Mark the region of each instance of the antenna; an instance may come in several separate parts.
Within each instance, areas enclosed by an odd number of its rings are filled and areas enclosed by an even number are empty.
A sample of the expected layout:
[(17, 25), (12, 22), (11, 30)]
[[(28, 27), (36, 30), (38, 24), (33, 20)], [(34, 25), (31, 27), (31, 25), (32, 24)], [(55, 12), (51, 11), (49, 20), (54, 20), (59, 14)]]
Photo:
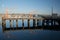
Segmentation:
[(53, 13), (53, 5), (52, 7), (52, 15)]
[(51, 10), (53, 16), (53, 0), (52, 2), (52, 12)]

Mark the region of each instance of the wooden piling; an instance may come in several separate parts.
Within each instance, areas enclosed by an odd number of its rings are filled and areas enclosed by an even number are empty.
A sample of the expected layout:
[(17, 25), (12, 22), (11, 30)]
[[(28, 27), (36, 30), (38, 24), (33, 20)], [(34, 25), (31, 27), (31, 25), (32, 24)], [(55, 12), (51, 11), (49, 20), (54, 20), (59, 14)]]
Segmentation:
[(28, 27), (30, 30), (30, 19), (28, 19)]
[(18, 20), (16, 20), (16, 29), (18, 29)]
[(24, 19), (22, 19), (22, 25), (24, 31)]

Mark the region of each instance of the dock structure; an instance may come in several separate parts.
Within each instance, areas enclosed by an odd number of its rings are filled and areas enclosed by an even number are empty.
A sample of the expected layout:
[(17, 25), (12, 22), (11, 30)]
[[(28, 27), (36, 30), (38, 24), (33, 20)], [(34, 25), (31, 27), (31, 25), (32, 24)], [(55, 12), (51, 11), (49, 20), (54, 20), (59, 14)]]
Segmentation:
[[(49, 27), (49, 28), (52, 28), (53, 27), (54, 28), (56, 26), (57, 29), (57, 26), (60, 26), (60, 21), (59, 20), (60, 20), (60, 18), (57, 16), (57, 18), (53, 18), (52, 16), (43, 16), (41, 15), (39, 16), (39, 14), (37, 14), (37, 17), (35, 13), (34, 15), (30, 16), (29, 14), (27, 15), (27, 14), (21, 14), (21, 15), (10, 15), (9, 17), (2, 17), (2, 28), (3, 28), (3, 30), (6, 30), (7, 29), (7, 30), (10, 30), (10, 29), (38, 29), (42, 27), (42, 28), (48, 28)], [(6, 20), (9, 20), (10, 21), (10, 28), (6, 28)], [(28, 24), (27, 25), (28, 25), (28, 27), (24, 27), (24, 21), (26, 19), (28, 20)], [(13, 21), (16, 20), (16, 27), (13, 28), (12, 26), (12, 19)], [(22, 27), (18, 27), (18, 20), (22, 20)], [(42, 20), (42, 26), (38, 26), (38, 22), (39, 20)], [(30, 27), (30, 21), (31, 19), (33, 20), (33, 27)], [(57, 23), (56, 22), (57, 22)], [(60, 27), (59, 28), (60, 28)]]

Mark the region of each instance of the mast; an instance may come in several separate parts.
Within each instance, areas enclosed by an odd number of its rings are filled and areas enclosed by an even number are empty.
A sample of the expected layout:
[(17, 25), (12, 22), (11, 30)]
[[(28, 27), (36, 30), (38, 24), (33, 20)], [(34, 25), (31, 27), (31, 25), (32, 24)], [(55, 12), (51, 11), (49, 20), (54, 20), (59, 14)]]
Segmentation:
[(53, 14), (53, 6), (52, 8), (52, 16)]

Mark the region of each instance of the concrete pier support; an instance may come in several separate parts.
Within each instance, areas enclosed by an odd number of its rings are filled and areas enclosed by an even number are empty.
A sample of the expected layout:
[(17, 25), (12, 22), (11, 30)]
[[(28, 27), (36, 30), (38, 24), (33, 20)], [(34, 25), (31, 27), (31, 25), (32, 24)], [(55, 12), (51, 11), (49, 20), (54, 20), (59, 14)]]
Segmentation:
[(30, 19), (28, 19), (28, 27), (30, 30)]

